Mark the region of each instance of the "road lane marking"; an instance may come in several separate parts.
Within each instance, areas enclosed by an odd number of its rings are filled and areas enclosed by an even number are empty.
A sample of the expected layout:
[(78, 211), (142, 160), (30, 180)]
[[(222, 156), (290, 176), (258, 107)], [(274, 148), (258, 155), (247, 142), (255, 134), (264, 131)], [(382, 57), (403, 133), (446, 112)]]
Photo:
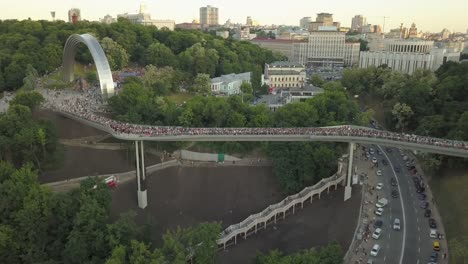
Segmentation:
[(417, 216), (416, 221), (417, 219), (417, 223), (419, 223), (419, 218)]
[(419, 264), (420, 262), (420, 260), (418, 259), (416, 264)]
[[(378, 145), (377, 146), (382, 152), (384, 154), (388, 161), (394, 176), (395, 176), (399, 193), (402, 194), (398, 178), (394, 169), (394, 167), (390, 159), (385, 151)], [(403, 264), (403, 258), (405, 249), (406, 239), (406, 228), (403, 228), (403, 236), (402, 240), (400, 257), (399, 264)], [(406, 220), (405, 209), (403, 201), (403, 197), (404, 196), (400, 195), (400, 204), (402, 209), (403, 219), (403, 224), (406, 225)]]
[(421, 248), (419, 246), (418, 250), (419, 254), (421, 252)]
[(420, 242), (421, 241), (421, 237), (419, 235), (418, 237), (418, 241)]
[(420, 227), (418, 225), (418, 231), (420, 231)]

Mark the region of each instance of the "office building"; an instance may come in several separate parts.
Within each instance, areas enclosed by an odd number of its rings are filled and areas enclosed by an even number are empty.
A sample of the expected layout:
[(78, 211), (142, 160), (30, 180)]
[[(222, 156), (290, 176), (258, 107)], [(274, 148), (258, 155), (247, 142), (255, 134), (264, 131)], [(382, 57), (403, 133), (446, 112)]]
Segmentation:
[(218, 9), (219, 8), (208, 5), (208, 6), (200, 8), (200, 22), (202, 29), (206, 29), (212, 26), (216, 26), (219, 25), (219, 18)]
[(81, 13), (80, 9), (77, 8), (73, 8), (68, 11), (68, 19), (69, 23), (73, 23), (74, 24), (80, 21), (81, 21)]
[(122, 17), (127, 19), (131, 22), (136, 24), (149, 25), (155, 26), (159, 29), (165, 28), (170, 30), (174, 30), (175, 26), (175, 21), (173, 20), (169, 20), (151, 19), (151, 15), (148, 13), (146, 13), (146, 7), (142, 4), (141, 3), (139, 13), (135, 14), (127, 14), (129, 13), (121, 14), (117, 15), (118, 18)]
[(186, 23), (180, 23), (175, 25), (175, 28), (177, 28), (189, 30), (197, 30), (201, 29), (201, 27), (200, 23), (193, 23), (195, 22), (190, 23), (184, 22)]
[(324, 30), (324, 28), (328, 28), (328, 30), (330, 30), (333, 26), (335, 31), (339, 31), (339, 30), (341, 26), (340, 22), (334, 22), (333, 19), (333, 15), (329, 13), (318, 13), (315, 21), (310, 22), (309, 25), (308, 29), (311, 33), (313, 31)]
[(315, 31), (310, 33), (308, 40), (308, 42), (295, 44), (293, 50), (293, 61), (310, 66), (351, 66), (359, 64), (359, 56), (360, 42), (346, 42), (346, 33), (335, 31)]
[(377, 66), (386, 65), (394, 70), (408, 74), (412, 74), (417, 69), (437, 70), (440, 66), (449, 61), (459, 61), (460, 53), (461, 51), (457, 49), (447, 49), (435, 47), (433, 41), (410, 39), (384, 39), (384, 47), (382, 51), (371, 51), (361, 52), (360, 55), (359, 67), (364, 68), (371, 66)]
[(312, 22), (312, 18), (310, 17), (302, 17), (304, 18), (300, 19), (299, 26), (303, 29), (308, 29), (309, 27), (310, 22)]
[(361, 28), (365, 25), (367, 25), (366, 18), (361, 15), (357, 15), (352, 18), (351, 29), (351, 31), (360, 32), (361, 32)]

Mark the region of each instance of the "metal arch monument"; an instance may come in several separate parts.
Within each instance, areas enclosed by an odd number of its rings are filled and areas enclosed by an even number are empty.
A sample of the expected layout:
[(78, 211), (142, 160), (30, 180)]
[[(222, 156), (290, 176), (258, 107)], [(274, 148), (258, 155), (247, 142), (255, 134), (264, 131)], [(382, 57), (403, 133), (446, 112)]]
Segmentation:
[(85, 44), (88, 48), (92, 56), (95, 63), (98, 74), (100, 84), (100, 88), (103, 95), (106, 98), (110, 97), (114, 95), (114, 84), (110, 67), (106, 56), (101, 46), (95, 37), (89, 34), (73, 34), (68, 38), (64, 47), (63, 58), (63, 78), (65, 82), (70, 82), (74, 80), (74, 73), (75, 57), (78, 45), (81, 43)]

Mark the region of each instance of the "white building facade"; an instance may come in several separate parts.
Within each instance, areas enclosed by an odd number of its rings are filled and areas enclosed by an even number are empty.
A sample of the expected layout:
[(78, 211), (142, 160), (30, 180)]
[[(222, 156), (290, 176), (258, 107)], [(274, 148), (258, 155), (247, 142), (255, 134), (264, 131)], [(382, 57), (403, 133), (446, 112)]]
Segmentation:
[(435, 48), (433, 41), (419, 40), (387, 39), (384, 42), (384, 50), (378, 51), (361, 52), (360, 56), (359, 67), (362, 68), (366, 68), (370, 66), (376, 66), (387, 65), (394, 70), (409, 74), (415, 73), (416, 69), (437, 70), (440, 66), (449, 61), (459, 61), (460, 51), (447, 49)]
[(118, 19), (120, 17), (128, 19), (131, 22), (137, 24), (147, 25), (151, 25), (155, 26), (159, 29), (166, 28), (172, 31), (175, 27), (175, 21), (173, 20), (169, 20), (151, 19), (151, 15), (150, 14), (145, 12), (145, 8), (144, 5), (140, 5), (140, 9), (139, 13), (135, 14), (127, 14), (129, 13), (121, 14), (117, 15)]
[(211, 90), (213, 94), (220, 94), (229, 96), (232, 95), (241, 94), (240, 86), (245, 82), (250, 84), (251, 80), (251, 72), (246, 72), (244, 73), (223, 75), (219, 77), (213, 78), (211, 81)]
[(303, 88), (305, 84), (306, 75), (305, 66), (302, 64), (292, 62), (284, 61), (274, 62), (270, 64), (265, 64), (264, 78), (263, 82), (267, 84), (271, 87), (278, 88)]
[(293, 51), (294, 53), (294, 61), (306, 65), (332, 65), (349, 66), (358, 65), (359, 61), (359, 54), (360, 44), (355, 42), (345, 42), (345, 33), (336, 31), (315, 31), (310, 33), (309, 38), (307, 43), (302, 43), (296, 44)]

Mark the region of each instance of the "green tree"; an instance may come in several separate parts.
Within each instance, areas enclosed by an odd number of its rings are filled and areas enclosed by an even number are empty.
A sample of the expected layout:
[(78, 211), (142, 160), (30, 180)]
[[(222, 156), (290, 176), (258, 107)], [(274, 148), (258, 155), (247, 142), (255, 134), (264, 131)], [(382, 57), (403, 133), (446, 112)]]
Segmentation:
[(397, 103), (393, 106), (392, 113), (392, 114), (395, 118), (397, 122), (396, 127), (396, 128), (402, 130), (400, 131), (404, 131), (405, 128), (408, 124), (413, 114), (414, 114), (410, 106), (409, 106), (405, 104)]
[(322, 76), (317, 74), (314, 74), (311, 76), (310, 83), (314, 85), (314, 86), (321, 87), (325, 84), (325, 81)]
[(157, 67), (161, 67), (168, 66), (172, 67), (176, 66), (177, 62), (177, 58), (174, 54), (170, 48), (161, 43), (153, 43), (146, 49), (145, 54), (145, 63), (154, 65)]
[(129, 56), (125, 48), (120, 45), (115, 41), (112, 38), (106, 37), (102, 39), (100, 43), (104, 51), (109, 62), (109, 64), (112, 70), (117, 70), (121, 69), (127, 65), (129, 61)]
[(203, 94), (211, 94), (211, 80), (208, 74), (197, 74), (196, 79), (195, 77), (194, 84), (188, 89), (192, 92)]
[(10, 104), (13, 105), (21, 105), (29, 107), (32, 111), (36, 110), (45, 100), (41, 94), (39, 92), (35, 91), (30, 91), (26, 92), (18, 92), (15, 97), (11, 100)]

